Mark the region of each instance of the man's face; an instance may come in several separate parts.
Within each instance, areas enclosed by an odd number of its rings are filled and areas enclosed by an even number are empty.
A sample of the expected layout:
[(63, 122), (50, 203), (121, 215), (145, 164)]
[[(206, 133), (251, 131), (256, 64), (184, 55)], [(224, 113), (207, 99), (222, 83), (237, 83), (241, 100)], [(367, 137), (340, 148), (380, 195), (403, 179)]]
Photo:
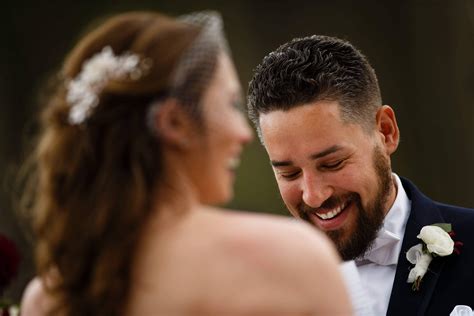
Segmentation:
[[(376, 119), (384, 122), (368, 134), (361, 125), (341, 121), (338, 103), (330, 101), (319, 101), (311, 104), (296, 107), (288, 111), (274, 111), (260, 116), (260, 124), (263, 140), (271, 161), (282, 198), (292, 215), (307, 221), (324, 231), (335, 243), (343, 259), (348, 260), (363, 255), (373, 240), (395, 198), (396, 192), (391, 175), (389, 155), (394, 151), (392, 144), (387, 145), (386, 125), (391, 122), (384, 111)], [(393, 124), (397, 125), (393, 116)]]

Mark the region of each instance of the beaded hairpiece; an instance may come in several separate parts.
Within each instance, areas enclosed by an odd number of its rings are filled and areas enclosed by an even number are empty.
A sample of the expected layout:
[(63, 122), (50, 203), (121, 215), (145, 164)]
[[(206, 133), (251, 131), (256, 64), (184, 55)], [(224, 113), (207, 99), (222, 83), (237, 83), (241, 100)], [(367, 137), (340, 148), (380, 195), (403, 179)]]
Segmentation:
[(68, 121), (73, 125), (78, 125), (84, 122), (92, 113), (94, 108), (98, 105), (99, 101), (98, 95), (107, 83), (111, 80), (116, 80), (128, 78), (132, 80), (138, 80), (143, 74), (143, 67), (140, 63), (140, 57), (134, 54), (128, 53), (116, 56), (110, 46), (106, 46), (98, 53), (86, 61), (84, 63), (81, 71), (76, 78), (68, 82), (66, 100), (70, 106)]

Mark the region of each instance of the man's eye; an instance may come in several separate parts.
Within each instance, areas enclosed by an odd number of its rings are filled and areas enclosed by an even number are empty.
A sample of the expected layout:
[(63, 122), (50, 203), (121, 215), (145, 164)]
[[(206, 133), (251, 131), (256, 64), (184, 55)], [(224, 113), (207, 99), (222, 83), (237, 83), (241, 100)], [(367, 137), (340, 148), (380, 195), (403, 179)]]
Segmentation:
[(343, 164), (344, 160), (340, 160), (338, 161), (333, 163), (329, 163), (322, 165), (322, 168), (329, 170), (337, 170), (341, 168)]
[(289, 172), (279, 173), (280, 176), (285, 179), (290, 180), (296, 178), (299, 174), (300, 172), (298, 171), (296, 172)]

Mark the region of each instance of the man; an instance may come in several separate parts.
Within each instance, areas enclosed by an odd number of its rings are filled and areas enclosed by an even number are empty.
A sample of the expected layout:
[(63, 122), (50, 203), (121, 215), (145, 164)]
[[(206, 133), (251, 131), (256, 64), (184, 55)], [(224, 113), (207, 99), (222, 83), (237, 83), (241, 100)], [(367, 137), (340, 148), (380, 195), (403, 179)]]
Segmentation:
[[(376, 315), (448, 315), (456, 305), (474, 305), (473, 285), (474, 281), (474, 235), (470, 232), (474, 227), (474, 211), (436, 203), (423, 195), (411, 182), (392, 173), (390, 156), (397, 150), (400, 136), (395, 114), (390, 106), (382, 104), (380, 91), (375, 73), (364, 55), (349, 43), (339, 39), (325, 36), (312, 36), (291, 41), (269, 54), (257, 68), (249, 87), (249, 114), (268, 153), (282, 197), (291, 214), (312, 224), (325, 232), (334, 242), (344, 260), (355, 259), (362, 279), (375, 302)], [(433, 258), (425, 275), (412, 283), (406, 282), (412, 265), (406, 258), (407, 250), (422, 242), (417, 237), (423, 227), (436, 223), (450, 223), (456, 235), (453, 239), (464, 243), (460, 254)]]

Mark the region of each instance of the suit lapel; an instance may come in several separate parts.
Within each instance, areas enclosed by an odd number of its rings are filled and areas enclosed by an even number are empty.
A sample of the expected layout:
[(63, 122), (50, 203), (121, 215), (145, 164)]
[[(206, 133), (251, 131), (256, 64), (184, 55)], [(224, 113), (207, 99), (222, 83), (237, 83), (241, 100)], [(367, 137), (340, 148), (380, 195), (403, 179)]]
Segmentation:
[(429, 303), (445, 261), (440, 258), (433, 259), (426, 274), (423, 279), (419, 291), (413, 291), (410, 283), (406, 283), (409, 271), (412, 266), (406, 258), (406, 252), (413, 246), (421, 242), (417, 237), (422, 227), (431, 224), (444, 222), (439, 210), (433, 202), (422, 194), (415, 186), (405, 179), (401, 178), (402, 183), (405, 190), (412, 203), (410, 215), (407, 224), (401, 250), (398, 261), (396, 273), (388, 308), (387, 315), (424, 315)]

